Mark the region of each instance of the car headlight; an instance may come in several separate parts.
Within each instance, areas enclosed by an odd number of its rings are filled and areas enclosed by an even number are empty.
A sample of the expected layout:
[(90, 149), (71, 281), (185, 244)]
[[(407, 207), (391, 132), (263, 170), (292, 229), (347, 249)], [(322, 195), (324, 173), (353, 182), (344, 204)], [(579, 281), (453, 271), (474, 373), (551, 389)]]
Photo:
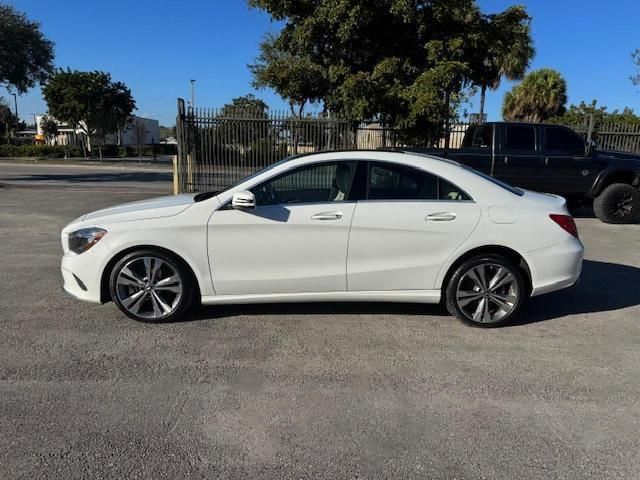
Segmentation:
[(78, 230), (70, 233), (68, 240), (69, 250), (77, 254), (80, 254), (88, 250), (92, 247), (105, 236), (107, 232), (105, 229), (95, 228), (87, 228)]

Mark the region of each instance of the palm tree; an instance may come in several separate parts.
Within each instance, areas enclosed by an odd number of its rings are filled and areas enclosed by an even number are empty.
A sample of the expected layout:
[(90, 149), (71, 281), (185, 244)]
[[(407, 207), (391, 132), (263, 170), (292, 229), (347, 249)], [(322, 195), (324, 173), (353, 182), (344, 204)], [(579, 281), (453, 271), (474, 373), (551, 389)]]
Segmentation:
[(561, 115), (566, 111), (565, 107), (567, 100), (567, 90), (566, 83), (558, 71), (550, 69), (541, 69), (529, 73), (521, 83), (505, 94), (502, 113), (505, 120), (517, 120), (531, 122), (541, 122), (555, 116)]
[(473, 67), (475, 83), (481, 87), (480, 106), (480, 121), (483, 120), (486, 93), (487, 89), (494, 90), (498, 88), (503, 76), (510, 80), (521, 80), (529, 66), (531, 60), (535, 54), (530, 29), (531, 18), (522, 6), (513, 6), (499, 14), (483, 16), (480, 20), (478, 42), (475, 61)]

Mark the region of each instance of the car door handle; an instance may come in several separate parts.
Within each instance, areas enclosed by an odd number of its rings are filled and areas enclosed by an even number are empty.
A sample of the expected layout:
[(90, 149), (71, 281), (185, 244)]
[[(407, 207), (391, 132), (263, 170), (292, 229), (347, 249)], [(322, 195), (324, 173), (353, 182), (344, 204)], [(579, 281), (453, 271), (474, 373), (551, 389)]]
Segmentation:
[(439, 212), (441, 213), (436, 213), (430, 214), (426, 216), (425, 220), (430, 221), (437, 222), (454, 221), (456, 218), (456, 214), (452, 212)]
[(342, 212), (322, 212), (324, 213), (319, 213), (312, 216), (311, 219), (314, 220), (338, 220), (342, 218), (343, 216)]

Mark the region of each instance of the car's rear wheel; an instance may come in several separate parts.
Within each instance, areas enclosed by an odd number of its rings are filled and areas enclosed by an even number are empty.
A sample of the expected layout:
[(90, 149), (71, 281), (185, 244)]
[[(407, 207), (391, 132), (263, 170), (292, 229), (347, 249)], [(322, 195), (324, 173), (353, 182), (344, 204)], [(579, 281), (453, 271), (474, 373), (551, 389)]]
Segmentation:
[(459, 319), (472, 325), (484, 327), (492, 327), (504, 324), (511, 320), (518, 312), (528, 294), (527, 286), (521, 269), (505, 257), (498, 255), (480, 255), (466, 260), (455, 270), (448, 283), (445, 294), (447, 308), (450, 313)]
[(157, 322), (174, 320), (180, 317), (192, 302), (194, 287), (189, 271), (180, 261), (171, 255), (162, 252), (150, 250), (144, 250), (128, 254), (117, 262), (110, 275), (110, 291), (113, 301), (124, 314), (136, 320), (148, 322)]
[(593, 207), (596, 217), (605, 223), (620, 224), (626, 224), (636, 222), (640, 214), (640, 193), (636, 187), (627, 184), (618, 183), (607, 186), (595, 199)]

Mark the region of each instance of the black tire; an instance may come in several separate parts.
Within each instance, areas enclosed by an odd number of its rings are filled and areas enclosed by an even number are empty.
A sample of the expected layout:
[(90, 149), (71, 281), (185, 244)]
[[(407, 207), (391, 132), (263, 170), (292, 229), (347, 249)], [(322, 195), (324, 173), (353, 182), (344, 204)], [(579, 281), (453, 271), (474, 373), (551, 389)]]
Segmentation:
[[(191, 272), (182, 260), (171, 254), (158, 250), (144, 249), (127, 254), (115, 264), (110, 274), (109, 283), (110, 294), (113, 301), (124, 314), (133, 319), (141, 322), (158, 323), (178, 320), (193, 303), (198, 288)], [(122, 285), (119, 281), (120, 274), (125, 266), (132, 269), (140, 264), (144, 258), (152, 258), (161, 260), (158, 273), (172, 272), (169, 277), (173, 278), (173, 271), (179, 278), (179, 283), (173, 281), (169, 286), (159, 287), (155, 294), (160, 294), (165, 301), (162, 307), (153, 297), (153, 288), (141, 286), (134, 286), (130, 287)], [(150, 306), (153, 311), (158, 306), (162, 315), (150, 316), (135, 312), (125, 306), (127, 289), (130, 289), (128, 293), (137, 293), (143, 290), (150, 290), (146, 293), (141, 293), (141, 300), (133, 303), (140, 304), (139, 308)], [(174, 292), (166, 291), (169, 287), (179, 285), (181, 289), (179, 296)], [(148, 280), (138, 267), (136, 276), (144, 282)], [(167, 314), (163, 309), (165, 305), (172, 309)]]
[[(445, 289), (445, 304), (448, 311), (458, 319), (472, 326), (485, 327), (495, 327), (503, 325), (512, 320), (517, 315), (529, 293), (528, 285), (521, 268), (502, 255), (493, 254), (477, 255), (468, 259), (458, 266), (450, 277)], [(482, 268), (490, 275), (485, 275), (486, 283), (491, 281), (501, 267), (512, 275), (512, 282), (498, 288), (493, 292), (496, 298), (490, 297), (488, 287), (486, 296), (480, 287), (477, 300), (470, 301), (462, 307), (459, 301), (463, 302), (467, 299), (458, 300), (458, 291), (467, 292), (477, 288), (468, 286), (471, 279), (468, 275), (472, 270)], [(490, 321), (475, 320), (469, 311), (481, 308), (479, 303), (483, 301), (488, 304), (488, 310), (491, 317)], [(514, 296), (511, 308), (508, 312), (499, 308), (493, 302), (497, 300), (499, 294), (501, 299)]]
[(640, 216), (640, 193), (637, 188), (627, 184), (616, 183), (608, 186), (595, 198), (593, 206), (594, 212), (597, 218), (606, 223), (617, 224), (627, 224), (636, 222)]

